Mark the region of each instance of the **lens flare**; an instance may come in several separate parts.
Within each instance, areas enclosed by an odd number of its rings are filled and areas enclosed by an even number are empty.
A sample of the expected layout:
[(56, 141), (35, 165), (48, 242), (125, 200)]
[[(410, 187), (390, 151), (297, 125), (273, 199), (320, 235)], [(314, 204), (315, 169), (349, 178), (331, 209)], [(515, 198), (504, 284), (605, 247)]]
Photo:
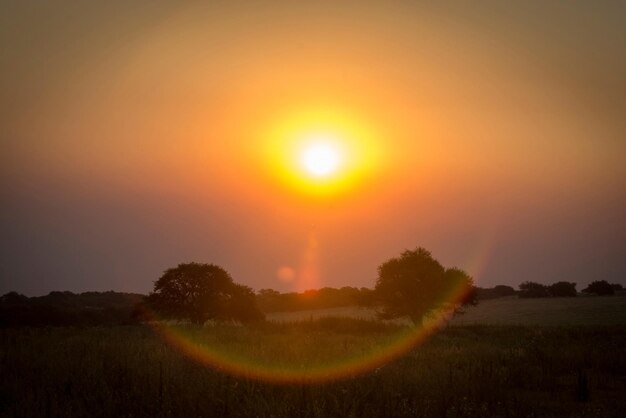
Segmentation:
[(306, 247), (301, 257), (297, 276), (296, 289), (299, 291), (303, 291), (319, 287), (319, 280), (320, 276), (319, 267), (319, 243), (314, 231), (311, 231), (308, 237)]
[[(396, 333), (380, 339), (379, 343), (346, 351), (344, 355), (323, 359), (316, 359), (285, 362), (280, 361), (281, 356), (271, 355), (271, 360), (255, 351), (253, 347), (262, 347), (265, 342), (256, 340), (252, 345), (241, 344), (241, 351), (233, 350), (233, 346), (216, 338), (212, 343), (203, 338), (215, 331), (211, 327), (201, 328), (179, 325), (175, 325), (159, 319), (154, 312), (146, 312), (152, 316), (151, 326), (170, 346), (203, 365), (238, 377), (282, 384), (300, 383), (313, 384), (353, 377), (373, 370), (405, 354), (419, 345), (441, 326), (445, 319), (439, 317), (420, 326), (400, 328)], [(451, 288), (447, 299), (452, 305), (463, 298), (467, 289), (463, 288)], [(276, 338), (268, 334), (267, 339)], [(284, 351), (290, 347), (283, 347)]]
[(276, 274), (279, 280), (283, 282), (288, 283), (293, 281), (296, 275), (296, 274), (295, 270), (291, 267), (287, 266), (280, 266), (277, 271)]

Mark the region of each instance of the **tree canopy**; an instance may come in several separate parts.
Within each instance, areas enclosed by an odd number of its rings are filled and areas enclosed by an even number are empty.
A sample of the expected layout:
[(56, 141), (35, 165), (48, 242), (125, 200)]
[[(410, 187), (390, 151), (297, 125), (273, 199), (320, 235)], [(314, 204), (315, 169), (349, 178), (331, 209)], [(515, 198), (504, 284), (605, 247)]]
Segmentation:
[(576, 287), (576, 283), (564, 281), (560, 281), (550, 285), (548, 289), (552, 297), (576, 297), (577, 295)]
[(456, 268), (445, 269), (426, 249), (420, 247), (414, 250), (406, 250), (399, 257), (390, 259), (379, 266), (375, 290), (376, 298), (380, 306), (379, 316), (383, 319), (391, 319), (407, 316), (416, 324), (422, 321), (423, 317), (435, 310), (446, 308), (456, 309), (461, 304), (475, 303), (475, 296), (472, 278), (463, 270)]
[(601, 296), (606, 295), (615, 295), (615, 290), (613, 286), (605, 280), (601, 280), (599, 281), (594, 281), (587, 286), (582, 292), (587, 293), (599, 295)]
[(53, 291), (44, 296), (28, 297), (14, 292), (10, 292), (0, 297), (0, 328), (6, 327), (75, 326), (108, 325), (127, 325), (137, 323), (138, 319), (135, 315), (135, 306), (143, 300), (144, 296), (139, 294), (112, 292), (86, 292), (78, 294), (67, 291)]
[(340, 288), (325, 287), (318, 289), (311, 289), (298, 293), (294, 292), (282, 293), (272, 289), (260, 289), (257, 294), (257, 301), (260, 308), (263, 312), (268, 313), (273, 312), (324, 309), (357, 305), (360, 306), (367, 306), (370, 295), (373, 291), (366, 288), (358, 288), (345, 286)]
[(155, 282), (154, 291), (147, 296), (147, 303), (149, 307), (165, 318), (185, 320), (200, 324), (210, 320), (234, 320), (242, 322), (250, 322), (262, 319), (263, 315), (257, 306), (254, 292), (248, 287), (235, 283), (227, 271), (215, 264), (204, 264), (194, 263), (179, 264), (176, 268), (170, 268)]
[(525, 281), (519, 285), (519, 289), (520, 289), (518, 294), (520, 298), (536, 298), (551, 297), (550, 292), (548, 286), (535, 282), (529, 281)]

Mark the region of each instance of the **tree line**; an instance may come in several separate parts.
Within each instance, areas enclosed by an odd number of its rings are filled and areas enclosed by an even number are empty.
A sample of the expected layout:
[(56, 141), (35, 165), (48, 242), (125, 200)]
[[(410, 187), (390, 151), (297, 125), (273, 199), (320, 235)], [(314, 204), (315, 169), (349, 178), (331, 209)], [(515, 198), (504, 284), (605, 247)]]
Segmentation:
[[(553, 283), (548, 285), (536, 282), (526, 281), (519, 285), (519, 291), (508, 285), (498, 285), (491, 288), (486, 288), (476, 287), (477, 300), (485, 300), (504, 297), (535, 298), (566, 297), (577, 297), (579, 293), (576, 288), (577, 284), (573, 282), (561, 281)], [(616, 283), (610, 283), (605, 280), (591, 282), (586, 288), (582, 289), (580, 293), (587, 295), (610, 296), (624, 291), (623, 285)]]
[[(528, 281), (519, 285), (518, 297), (523, 298), (537, 298), (560, 297), (575, 297), (579, 294), (576, 289), (577, 284), (573, 282), (561, 281), (549, 285)], [(581, 291), (585, 294), (603, 296), (613, 295), (617, 292), (623, 291), (622, 285), (616, 283), (612, 284), (603, 279), (599, 281), (594, 281)]]
[[(479, 300), (515, 296), (523, 298), (572, 297), (577, 296), (576, 283), (561, 281), (548, 285), (527, 281), (520, 284), (517, 291), (510, 286), (498, 285), (492, 288), (475, 287), (472, 277), (457, 267), (446, 268), (426, 249), (419, 247), (413, 250), (407, 250), (381, 264), (373, 289), (362, 287), (323, 288), (301, 292), (282, 293), (272, 289), (261, 289), (256, 293), (249, 287), (236, 283), (226, 270), (214, 264), (196, 263), (184, 263), (167, 270), (155, 281), (153, 291), (147, 296), (129, 293), (105, 292), (88, 292), (77, 294), (70, 292), (52, 292), (45, 296), (29, 298), (13, 291), (0, 297), (0, 327), (26, 326), (109, 325), (134, 324), (150, 320), (170, 319), (200, 324), (210, 320), (249, 323), (262, 321), (266, 313), (335, 308), (349, 306), (358, 306), (375, 309), (380, 319), (407, 317), (417, 323), (434, 311), (447, 310), (455, 314), (465, 306), (476, 304)], [(623, 286), (602, 280), (593, 282), (581, 291), (586, 294), (609, 295), (623, 291)]]
[[(398, 257), (388, 260), (379, 266), (374, 289), (345, 287), (339, 289), (325, 288), (298, 293), (283, 294), (270, 289), (263, 289), (256, 295), (250, 287), (236, 283), (226, 270), (217, 265), (202, 263), (184, 263), (166, 270), (155, 282), (153, 290), (150, 294), (122, 307), (113, 303), (103, 303), (101, 295), (96, 293), (75, 295), (70, 292), (53, 292), (42, 298), (28, 298), (13, 292), (0, 297), (0, 326), (31, 325), (87, 325), (95, 323), (112, 324), (152, 320), (175, 320), (201, 324), (207, 321), (233, 321), (248, 323), (264, 320), (264, 312), (327, 308), (351, 305), (375, 307), (381, 319), (390, 319), (405, 316), (417, 323), (432, 311), (444, 309), (456, 312), (461, 305), (476, 303), (473, 280), (467, 273), (457, 267), (445, 268), (425, 249), (420, 247), (414, 250), (406, 250)], [(453, 290), (456, 297), (452, 301), (449, 297)]]
[(310, 309), (334, 307), (349, 304), (370, 304), (376, 307), (379, 318), (384, 319), (408, 317), (417, 325), (424, 317), (437, 310), (449, 310), (456, 313), (460, 306), (476, 302), (472, 278), (464, 271), (456, 267), (445, 268), (425, 249), (420, 247), (413, 250), (406, 250), (399, 256), (386, 261), (378, 267), (378, 275), (373, 291), (347, 287), (340, 289), (325, 288), (298, 294), (282, 294), (269, 289), (262, 289), (256, 298), (250, 288), (235, 283), (226, 270), (214, 264), (186, 263), (167, 270), (155, 283), (153, 291), (145, 298), (144, 309), (148, 318), (181, 320), (201, 324), (209, 320), (230, 320), (246, 323), (263, 320), (264, 315), (259, 304), (270, 310), (293, 310), (297, 307)]
[(136, 308), (143, 300), (145, 296), (140, 294), (115, 292), (111, 291), (103, 292), (86, 292), (78, 294), (67, 291), (54, 291), (45, 296), (33, 297), (28, 297), (16, 292), (10, 292), (0, 297), (0, 327), (11, 327), (30, 326), (34, 327), (49, 326), (82, 326), (105, 325), (126, 325), (138, 323)]
[(280, 312), (291, 312), (305, 310), (327, 309), (350, 306), (372, 307), (374, 303), (374, 290), (364, 287), (358, 288), (346, 286), (339, 288), (325, 287), (318, 289), (312, 289), (301, 292), (290, 292), (284, 293), (271, 289), (262, 289), (257, 292), (256, 299), (260, 309), (265, 313)]

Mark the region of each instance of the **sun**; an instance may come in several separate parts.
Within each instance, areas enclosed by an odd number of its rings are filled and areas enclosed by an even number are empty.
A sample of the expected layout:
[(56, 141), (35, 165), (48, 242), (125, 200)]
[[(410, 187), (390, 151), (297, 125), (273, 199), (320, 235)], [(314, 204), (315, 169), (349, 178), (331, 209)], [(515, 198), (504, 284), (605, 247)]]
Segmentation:
[(314, 136), (306, 141), (300, 154), (300, 162), (305, 171), (311, 175), (317, 177), (327, 177), (337, 172), (342, 162), (342, 154), (339, 146), (336, 140), (323, 136)]
[(371, 122), (374, 118), (368, 118), (346, 110), (333, 107), (326, 108), (306, 108), (300, 111), (288, 112), (283, 115), (277, 115), (274, 123), (268, 123), (267, 128), (261, 129), (262, 135), (263, 164), (272, 181), (277, 180), (277, 185), (287, 186), (289, 190), (308, 197), (334, 198), (340, 195), (352, 195), (360, 190), (370, 182), (381, 169), (384, 155), (383, 149), (378, 145), (379, 131)]

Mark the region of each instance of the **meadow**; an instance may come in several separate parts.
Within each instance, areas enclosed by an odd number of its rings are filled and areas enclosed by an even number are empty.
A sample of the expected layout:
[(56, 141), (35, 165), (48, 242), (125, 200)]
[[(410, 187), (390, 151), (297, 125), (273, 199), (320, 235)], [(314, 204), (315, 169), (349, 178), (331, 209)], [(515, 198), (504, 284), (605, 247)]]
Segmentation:
[[(188, 336), (202, 346), (218, 349), (233, 356), (250, 355), (260, 362), (275, 362), (303, 367), (303, 378), (288, 384), (259, 380), (250, 375), (233, 376), (220, 367), (209, 367), (194, 360), (164, 341), (163, 337), (147, 326), (29, 328), (0, 330), (0, 416), (13, 417), (64, 416), (110, 416), (361, 417), (619, 417), (626, 408), (626, 322), (597, 325), (598, 318), (615, 315), (615, 305), (623, 302), (623, 297), (582, 299), (578, 303), (595, 305), (585, 324), (579, 311), (578, 324), (548, 325), (511, 325), (473, 324), (451, 323), (402, 355), (364, 373), (330, 381), (306, 381), (307, 364), (321, 364), (383, 347), (408, 328), (401, 324), (388, 324), (365, 319), (330, 317), (267, 323), (256, 327), (221, 325), (206, 327), (174, 325), (173, 329)], [(485, 302), (481, 309), (498, 313), (499, 303), (489, 304)], [(467, 322), (473, 313), (469, 312), (460, 318)], [(517, 300), (499, 302), (516, 304)]]
[[(452, 318), (449, 325), (481, 325), (566, 326), (626, 325), (626, 295), (612, 297), (582, 296), (571, 298), (532, 298), (524, 299), (513, 296), (480, 301), (478, 305), (465, 308), (465, 312)], [(376, 318), (375, 311), (366, 308), (352, 307), (343, 307), (339, 308), (274, 313), (266, 315), (268, 320), (284, 322), (288, 322), (317, 319), (325, 317), (346, 317), (372, 320)], [(408, 321), (399, 320), (398, 323), (408, 323)]]

